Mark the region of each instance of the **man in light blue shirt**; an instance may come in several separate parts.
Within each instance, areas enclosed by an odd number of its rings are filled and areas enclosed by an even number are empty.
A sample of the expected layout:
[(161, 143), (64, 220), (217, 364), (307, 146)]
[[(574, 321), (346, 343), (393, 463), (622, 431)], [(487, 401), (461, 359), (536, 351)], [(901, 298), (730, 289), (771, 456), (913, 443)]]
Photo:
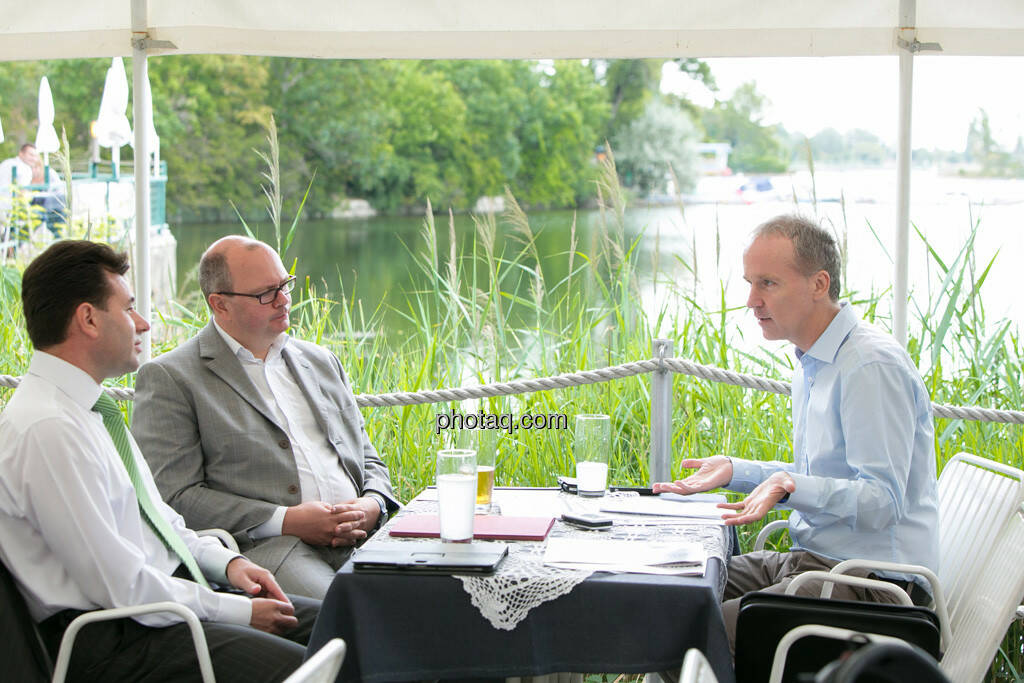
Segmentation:
[[(753, 311), (767, 340), (785, 339), (795, 344), (798, 364), (792, 387), (794, 462), (759, 462), (721, 456), (683, 461), (681, 466), (698, 470), (683, 480), (654, 486), (656, 492), (692, 493), (722, 487), (749, 495), (739, 503), (721, 505), (733, 511), (724, 515), (727, 525), (745, 524), (762, 519), (777, 503), (793, 509), (788, 521), (792, 544), (790, 553), (762, 551), (734, 557), (729, 563), (723, 610), (732, 643), (740, 597), (749, 591), (764, 590), (781, 593), (795, 576), (809, 570), (827, 570), (844, 559), (859, 558), (924, 565), (937, 572), (938, 508), (931, 401), (923, 381), (905, 349), (888, 334), (860, 320), (847, 303), (838, 301), (840, 260), (834, 239), (816, 224), (799, 216), (779, 216), (759, 226), (744, 256), (744, 279), (751, 285), (747, 305)], [(886, 592), (836, 586), (833, 598), (893, 602)], [(904, 576), (885, 576), (901, 584), (918, 603), (929, 596)], [(821, 584), (812, 582), (799, 593), (818, 595)]]

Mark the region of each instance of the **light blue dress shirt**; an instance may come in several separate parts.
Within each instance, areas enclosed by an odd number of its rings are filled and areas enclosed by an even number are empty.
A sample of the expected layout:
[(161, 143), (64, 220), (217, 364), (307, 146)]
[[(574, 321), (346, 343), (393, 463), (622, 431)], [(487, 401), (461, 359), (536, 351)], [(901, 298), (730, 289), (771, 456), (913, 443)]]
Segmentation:
[(923, 565), (938, 571), (938, 504), (931, 399), (907, 351), (888, 334), (860, 320), (845, 301), (836, 316), (807, 352), (795, 351), (799, 362), (792, 386), (794, 463), (733, 460), (733, 477), (728, 489), (747, 494), (773, 473), (781, 470), (790, 473), (797, 487), (785, 504), (793, 509), (788, 522), (793, 546), (835, 560), (862, 558)]

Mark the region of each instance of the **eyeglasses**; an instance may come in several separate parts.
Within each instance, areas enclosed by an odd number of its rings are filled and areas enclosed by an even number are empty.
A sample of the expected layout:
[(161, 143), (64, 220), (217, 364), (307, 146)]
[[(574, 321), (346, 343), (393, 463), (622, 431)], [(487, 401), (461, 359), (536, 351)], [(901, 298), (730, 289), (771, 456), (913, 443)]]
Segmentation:
[(269, 304), (276, 300), (279, 292), (288, 293), (294, 289), (296, 278), (294, 275), (278, 286), (257, 294), (253, 294), (225, 291), (212, 292), (215, 294), (221, 295), (240, 296), (257, 299), (260, 304), (264, 305)]

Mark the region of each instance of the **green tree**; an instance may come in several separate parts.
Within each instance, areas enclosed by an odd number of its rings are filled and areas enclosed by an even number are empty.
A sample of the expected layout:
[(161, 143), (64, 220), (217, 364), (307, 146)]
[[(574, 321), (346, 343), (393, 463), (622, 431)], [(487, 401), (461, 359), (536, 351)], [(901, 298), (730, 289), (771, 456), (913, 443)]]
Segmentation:
[(664, 189), (670, 165), (682, 189), (692, 189), (696, 179), (696, 128), (686, 112), (659, 99), (649, 102), (642, 115), (633, 121), (628, 128), (619, 135), (613, 145), (617, 168), (626, 185), (635, 187), (646, 193)]
[(729, 165), (734, 171), (755, 172), (780, 172), (787, 169), (789, 156), (776, 127), (761, 124), (765, 97), (758, 93), (752, 81), (738, 87), (730, 99), (716, 102), (711, 108), (704, 110), (702, 121), (708, 141), (724, 141), (732, 144)]
[(809, 139), (815, 162), (838, 162), (844, 160), (846, 153), (846, 148), (845, 141), (841, 133), (834, 128), (828, 127), (820, 131)]

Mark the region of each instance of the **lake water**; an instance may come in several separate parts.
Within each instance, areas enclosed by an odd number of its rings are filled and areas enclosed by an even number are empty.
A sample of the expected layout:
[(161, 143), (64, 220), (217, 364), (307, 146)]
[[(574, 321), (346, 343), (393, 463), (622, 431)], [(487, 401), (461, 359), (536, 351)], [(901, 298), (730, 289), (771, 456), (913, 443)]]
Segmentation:
[[(772, 177), (772, 191), (736, 193), (743, 179), (706, 179), (698, 189), (701, 197), (721, 199), (722, 203), (688, 204), (682, 213), (678, 207), (628, 209), (624, 220), (627, 240), (639, 239), (641, 287), (645, 307), (652, 311), (662, 305), (663, 286), (656, 285), (651, 276), (654, 267), (687, 291), (695, 290), (707, 309), (716, 310), (720, 299), (719, 281), (725, 284), (727, 306), (743, 307), (747, 291), (742, 278), (741, 256), (751, 229), (764, 219), (796, 209), (813, 216), (811, 177), (806, 172)], [(913, 297), (924, 306), (930, 282), (934, 293), (939, 281), (935, 265), (912, 226), (916, 225), (947, 264), (954, 260), (975, 225), (979, 226), (973, 254), (979, 274), (998, 251), (998, 255), (982, 291), (988, 321), (1010, 318), (1020, 330), (1024, 313), (1018, 294), (1018, 269), (1024, 265), (1024, 180), (968, 179), (915, 170), (912, 181), (910, 279)], [(287, 257), (298, 260), (297, 274), (309, 276), (335, 296), (342, 288), (372, 312), (382, 300), (390, 307), (402, 307), (405, 295), (423, 281), (413, 255), (427, 251), (422, 235), (423, 217), (380, 217), (363, 220), (310, 221), (302, 223)], [(852, 171), (818, 171), (815, 177), (818, 215), (825, 225), (834, 227), (848, 241), (847, 289), (862, 293), (887, 291), (892, 287), (895, 225), (895, 173), (890, 168)], [(565, 276), (565, 258), (574, 212), (528, 212), (547, 282), (556, 282)], [(185, 281), (206, 246), (221, 235), (243, 232), (238, 224), (184, 225), (171, 229), (178, 241), (179, 288), (192, 286)], [(587, 253), (597, 234), (600, 215), (594, 210), (576, 214), (580, 251)], [(455, 229), (460, 250), (470, 250), (475, 232), (470, 216), (455, 216)], [(448, 252), (448, 217), (436, 216), (441, 261)], [(746, 339), (761, 338), (750, 316), (742, 316)], [(513, 249), (499, 219), (497, 251)], [(403, 325), (400, 316), (391, 313), (385, 317), (388, 328)], [(262, 224), (259, 236), (272, 241), (272, 227)], [(697, 285), (694, 289), (690, 264), (696, 265)], [(888, 305), (879, 310), (888, 316)]]

